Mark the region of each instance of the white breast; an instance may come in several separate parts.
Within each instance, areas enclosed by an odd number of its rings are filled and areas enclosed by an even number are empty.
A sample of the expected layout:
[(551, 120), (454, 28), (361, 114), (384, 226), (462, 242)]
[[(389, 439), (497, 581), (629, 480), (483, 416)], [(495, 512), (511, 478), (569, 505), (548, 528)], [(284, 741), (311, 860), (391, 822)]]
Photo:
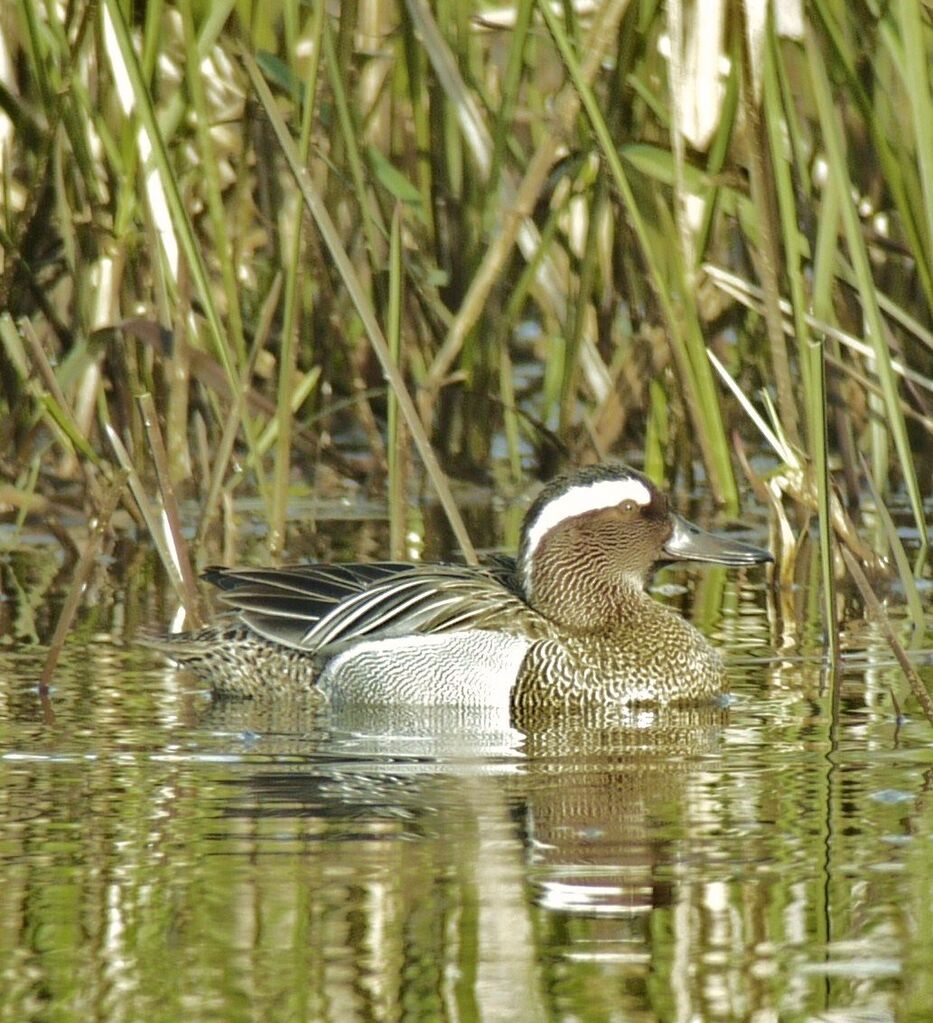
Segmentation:
[(404, 703), (426, 705), (507, 706), (530, 640), (482, 630), (466, 630), (443, 634), (416, 635), (356, 643), (329, 661), (318, 680), (318, 688), (333, 701), (378, 704)]

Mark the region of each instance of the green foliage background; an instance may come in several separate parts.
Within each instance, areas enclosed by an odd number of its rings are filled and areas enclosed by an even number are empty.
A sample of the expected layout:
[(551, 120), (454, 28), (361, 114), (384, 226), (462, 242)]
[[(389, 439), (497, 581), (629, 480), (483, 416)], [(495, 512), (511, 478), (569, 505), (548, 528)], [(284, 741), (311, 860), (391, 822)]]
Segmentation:
[[(733, 429), (760, 451), (757, 410), (780, 469), (773, 491), (833, 522), (830, 469), (853, 495), (864, 490), (860, 453), (881, 495), (902, 484), (923, 537), (923, 484), (929, 477), (933, 270), (933, 28), (928, 5), (819, 0), (795, 4), (615, 0), (554, 8), (526, 0), (511, 8), (441, 1), (148, 3), (19, 1), (0, 12), (4, 44), (0, 306), (0, 466), (20, 515), (71, 481), (93, 508), (118, 459), (105, 427), (122, 440), (132, 472), (148, 464), (147, 431), (136, 396), (148, 392), (167, 441), (166, 476), (177, 484), (196, 480), (209, 522), (224, 491), (247, 485), (266, 503), (273, 552), (282, 546), (289, 486), (323, 461), (345, 476), (388, 471), (394, 520), (403, 518), (412, 439), (443, 497), (445, 481), (430, 452), (453, 474), (550, 472), (558, 462), (641, 452), (649, 473), (669, 481), (702, 466), (715, 499), (733, 509), (737, 499)], [(715, 353), (741, 400), (718, 377), (707, 352)]]

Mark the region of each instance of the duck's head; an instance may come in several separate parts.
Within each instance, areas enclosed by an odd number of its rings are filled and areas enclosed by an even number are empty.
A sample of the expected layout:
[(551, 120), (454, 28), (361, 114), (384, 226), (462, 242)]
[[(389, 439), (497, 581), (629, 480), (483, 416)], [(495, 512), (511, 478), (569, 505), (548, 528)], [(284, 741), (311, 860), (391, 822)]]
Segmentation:
[(532, 504), (524, 520), (517, 567), (520, 586), (529, 604), (552, 619), (581, 628), (596, 627), (618, 615), (620, 601), (630, 594), (641, 592), (655, 565), (673, 561), (699, 561), (735, 566), (750, 565), (774, 560), (768, 551), (733, 539), (717, 536), (694, 525), (670, 510), (668, 498), (645, 475), (619, 463), (585, 467), (551, 481)]

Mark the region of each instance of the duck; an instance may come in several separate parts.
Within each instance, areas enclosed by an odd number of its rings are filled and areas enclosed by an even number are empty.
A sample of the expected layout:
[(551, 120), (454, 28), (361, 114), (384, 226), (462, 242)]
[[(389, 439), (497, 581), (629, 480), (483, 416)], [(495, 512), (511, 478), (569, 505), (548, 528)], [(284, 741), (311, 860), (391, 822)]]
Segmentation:
[(671, 510), (669, 498), (646, 475), (622, 463), (602, 463), (573, 470), (547, 483), (525, 513), (516, 557), (497, 556), (480, 566), (394, 562), (362, 564), (303, 564), (272, 568), (208, 568), (202, 578), (215, 587), (224, 613), (203, 629), (160, 637), (156, 644), (172, 661), (208, 682), (215, 697), (265, 697), (312, 692), (333, 704), (481, 706), (515, 709), (594, 707), (605, 704), (665, 706), (695, 704), (718, 699), (724, 691), (724, 661), (702, 633), (672, 608), (653, 599), (645, 589), (654, 570), (665, 563), (687, 561), (745, 567), (773, 561), (771, 552), (734, 538), (707, 532)]

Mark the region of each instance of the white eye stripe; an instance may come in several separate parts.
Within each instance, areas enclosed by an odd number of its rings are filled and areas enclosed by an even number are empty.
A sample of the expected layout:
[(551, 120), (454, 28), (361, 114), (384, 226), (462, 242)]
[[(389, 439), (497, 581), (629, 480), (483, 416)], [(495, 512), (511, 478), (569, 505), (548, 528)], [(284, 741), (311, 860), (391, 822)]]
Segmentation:
[(634, 478), (618, 480), (602, 480), (586, 485), (575, 486), (545, 506), (528, 530), (524, 561), (525, 579), (529, 579), (529, 570), (534, 551), (545, 535), (562, 521), (593, 511), (615, 506), (627, 501), (633, 501), (641, 507), (651, 503), (652, 494), (643, 482)]

